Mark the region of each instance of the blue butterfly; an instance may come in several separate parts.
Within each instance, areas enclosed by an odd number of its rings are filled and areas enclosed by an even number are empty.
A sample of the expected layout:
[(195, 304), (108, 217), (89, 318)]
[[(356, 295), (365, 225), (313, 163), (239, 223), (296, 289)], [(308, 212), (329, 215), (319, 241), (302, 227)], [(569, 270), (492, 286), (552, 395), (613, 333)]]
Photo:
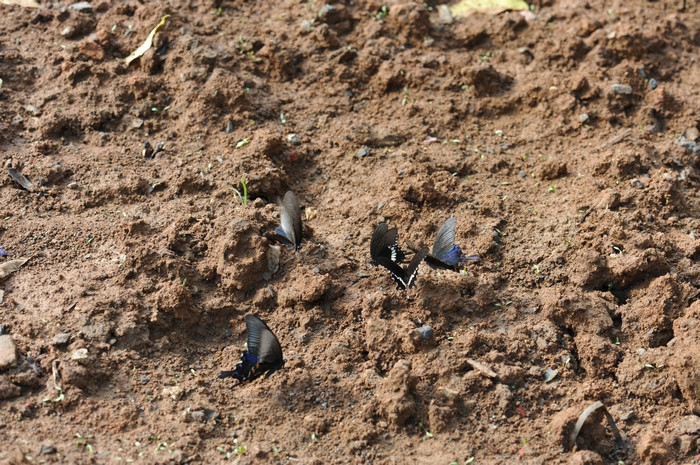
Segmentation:
[(248, 333), (247, 348), (242, 355), (241, 360), (232, 371), (224, 371), (220, 372), (219, 378), (233, 377), (241, 382), (252, 380), (266, 373), (265, 378), (269, 377), (276, 371), (282, 368), (286, 361), (283, 358), (281, 346), (277, 338), (263, 321), (258, 317), (254, 315), (246, 315), (245, 320)]
[[(425, 258), (426, 263), (433, 268), (460, 271), (470, 261), (474, 261), (479, 260), (479, 255), (468, 256), (464, 254), (460, 246), (455, 244), (455, 231), (457, 220), (455, 217), (449, 217), (443, 224), (438, 232), (432, 248), (432, 253)], [(409, 248), (415, 251), (416, 247), (409, 243)]]

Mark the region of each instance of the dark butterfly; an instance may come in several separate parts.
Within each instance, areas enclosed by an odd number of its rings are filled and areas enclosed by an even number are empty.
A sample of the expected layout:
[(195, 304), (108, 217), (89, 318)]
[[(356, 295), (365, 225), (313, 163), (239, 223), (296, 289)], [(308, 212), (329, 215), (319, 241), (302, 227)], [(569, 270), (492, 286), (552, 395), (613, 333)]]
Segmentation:
[[(455, 230), (457, 222), (456, 217), (449, 217), (443, 224), (438, 232), (433, 245), (432, 253), (426, 257), (425, 261), (430, 266), (434, 268), (458, 271), (464, 267), (468, 261), (480, 260), (478, 255), (466, 256), (458, 245), (455, 244)], [(416, 247), (410, 243), (408, 247), (415, 251)]]
[(269, 328), (259, 317), (250, 314), (245, 316), (245, 320), (248, 333), (247, 348), (242, 355), (241, 360), (232, 371), (221, 371), (219, 378), (233, 377), (241, 382), (254, 379), (262, 375), (266, 372), (265, 378), (267, 378), (282, 367), (286, 361), (283, 358), (281, 346), (278, 340)]
[(372, 236), (370, 246), (370, 254), (371, 258), (370, 263), (373, 266), (377, 266), (379, 257), (384, 257), (395, 263), (401, 263), (405, 258), (405, 252), (401, 249), (397, 243), (398, 236), (398, 232), (397, 228), (389, 229), (387, 223), (380, 223), (375, 229)]
[(289, 245), (294, 246), (297, 251), (301, 248), (302, 224), (298, 200), (293, 192), (287, 191), (284, 197), (281, 207), (281, 225), (276, 228), (274, 232), (268, 235), (269, 239)]
[(428, 254), (428, 249), (424, 248), (417, 252), (406, 269), (399, 264), (405, 259), (405, 253), (397, 243), (398, 233), (396, 228), (389, 229), (386, 223), (380, 223), (374, 230), (370, 244), (370, 254), (371, 258), (370, 263), (374, 266), (381, 265), (390, 271), (393, 279), (397, 285), (398, 289), (409, 289), (414, 286), (417, 275), (417, 271), (420, 264)]

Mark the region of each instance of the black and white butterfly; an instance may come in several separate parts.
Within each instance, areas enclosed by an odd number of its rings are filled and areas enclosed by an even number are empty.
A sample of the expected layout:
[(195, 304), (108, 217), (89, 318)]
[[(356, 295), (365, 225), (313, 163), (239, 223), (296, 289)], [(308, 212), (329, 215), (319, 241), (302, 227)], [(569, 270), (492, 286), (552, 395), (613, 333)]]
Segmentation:
[(266, 373), (265, 378), (267, 378), (282, 367), (286, 361), (283, 358), (281, 346), (277, 338), (266, 324), (257, 316), (250, 314), (245, 316), (245, 320), (248, 334), (247, 343), (247, 349), (243, 353), (240, 361), (232, 371), (221, 371), (219, 378), (233, 377), (241, 382), (252, 380)]
[[(438, 232), (433, 245), (432, 253), (427, 256), (425, 260), (427, 264), (433, 268), (459, 271), (470, 261), (480, 260), (478, 255), (467, 256), (458, 245), (455, 244), (455, 231), (457, 220), (455, 217), (449, 217), (443, 224)], [(409, 247), (414, 251), (418, 248), (409, 243)]]
[(398, 237), (398, 232), (397, 228), (389, 229), (387, 223), (380, 223), (375, 229), (372, 236), (370, 244), (370, 254), (371, 258), (370, 263), (373, 267), (378, 265), (377, 257), (385, 257), (395, 263), (402, 263), (406, 255), (397, 243)]
[(302, 225), (301, 216), (298, 199), (293, 192), (287, 191), (285, 195), (281, 206), (280, 221), (280, 226), (276, 228), (274, 232), (269, 234), (267, 237), (272, 240), (293, 246), (298, 251), (301, 247)]
[(397, 245), (398, 232), (396, 228), (389, 229), (386, 223), (381, 223), (375, 228), (370, 245), (370, 254), (371, 258), (370, 262), (373, 266), (380, 265), (389, 270), (393, 279), (397, 285), (397, 289), (411, 289), (415, 284), (419, 265), (425, 259), (429, 252), (427, 248), (423, 248), (416, 253), (407, 267), (403, 267), (399, 264), (405, 259), (405, 252)]

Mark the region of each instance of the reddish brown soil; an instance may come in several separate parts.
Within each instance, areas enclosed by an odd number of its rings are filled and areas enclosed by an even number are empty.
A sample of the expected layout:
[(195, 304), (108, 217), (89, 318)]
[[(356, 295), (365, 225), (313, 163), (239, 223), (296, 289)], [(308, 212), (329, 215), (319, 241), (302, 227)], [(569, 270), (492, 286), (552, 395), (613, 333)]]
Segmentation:
[[(700, 348), (699, 213), (700, 3), (680, 1), (543, 1), (529, 17), (519, 13), (477, 14), (452, 22), (440, 21), (437, 5), (404, 0), (383, 2), (361, 0), (330, 8), (315, 2), (94, 1), (92, 11), (75, 11), (63, 0), (38, 10), (0, 5), (0, 142), (5, 166), (19, 170), (37, 186), (28, 192), (7, 175), (0, 178), (0, 244), (13, 258), (30, 258), (20, 270), (1, 281), (3, 331), (16, 347), (16, 363), (0, 371), (0, 460), (15, 463), (218, 463), (229, 457), (241, 463), (476, 463), (700, 463)], [(431, 244), (438, 227), (451, 215), (458, 217), (458, 244), (482, 257), (462, 274), (420, 268), (416, 289), (398, 292), (385, 269), (369, 267), (369, 237), (381, 220), (399, 228), (401, 241)], [(242, 385), (216, 375), (235, 366), (246, 339), (244, 314), (258, 313), (280, 338), (288, 364), (273, 376)], [(305, 238), (299, 254), (282, 246), (280, 270), (269, 276), (267, 234), (279, 223), (277, 201), (289, 188), (298, 195), (305, 211)], [(600, 410), (588, 419), (573, 449), (569, 437), (582, 410), (600, 400), (623, 433), (618, 443)], [(149, 53), (127, 67), (123, 62), (166, 12), (172, 14)], [(141, 155), (145, 140), (166, 145), (152, 160)], [(416, 330), (425, 323), (434, 329), (433, 339), (423, 341)], [(240, 204), (241, 176), (247, 181), (249, 203)], [(630, 86), (628, 94), (615, 92), (613, 85)], [(558, 373), (545, 383), (547, 368)]]

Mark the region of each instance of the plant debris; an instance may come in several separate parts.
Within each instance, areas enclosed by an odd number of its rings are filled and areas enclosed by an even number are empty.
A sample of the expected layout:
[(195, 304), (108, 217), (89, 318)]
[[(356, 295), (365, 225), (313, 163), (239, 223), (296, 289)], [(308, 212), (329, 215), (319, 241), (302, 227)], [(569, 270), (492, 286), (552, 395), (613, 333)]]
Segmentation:
[(8, 168), (8, 172), (11, 177), (26, 190), (30, 191), (34, 189), (35, 185), (26, 178), (23, 174), (16, 170), (12, 168)]
[(585, 409), (578, 418), (570, 437), (570, 446), (574, 447), (579, 434), (587, 418), (595, 411), (601, 407), (605, 416), (612, 430), (616, 440), (619, 442), (622, 438), (620, 433), (612, 417), (601, 401), (597, 401)]
[(0, 280), (5, 278), (16, 271), (30, 259), (27, 258), (22, 258), (18, 259), (10, 260), (5, 262), (0, 265)]
[(161, 19), (159, 23), (153, 29), (149, 34), (145, 41), (131, 54), (124, 60), (127, 66), (133, 61), (141, 56), (149, 50), (152, 46), (155, 35), (158, 31), (160, 27), (162, 27), (170, 16), (169, 14), (165, 14)]

